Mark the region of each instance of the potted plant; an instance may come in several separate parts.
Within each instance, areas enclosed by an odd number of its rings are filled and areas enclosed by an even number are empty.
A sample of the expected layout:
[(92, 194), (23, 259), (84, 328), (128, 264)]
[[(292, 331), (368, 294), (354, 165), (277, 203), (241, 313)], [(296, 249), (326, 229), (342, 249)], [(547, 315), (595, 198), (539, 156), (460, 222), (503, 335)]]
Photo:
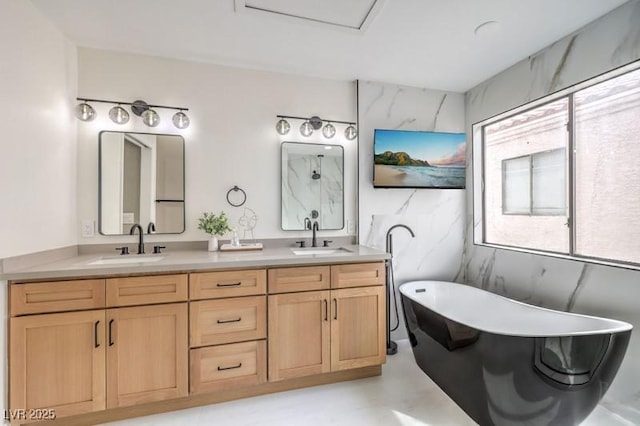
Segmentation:
[(218, 251), (218, 237), (223, 235), (232, 229), (229, 226), (227, 217), (222, 210), (218, 216), (211, 212), (204, 212), (202, 216), (199, 219), (198, 229), (203, 230), (210, 235), (208, 246), (209, 251)]

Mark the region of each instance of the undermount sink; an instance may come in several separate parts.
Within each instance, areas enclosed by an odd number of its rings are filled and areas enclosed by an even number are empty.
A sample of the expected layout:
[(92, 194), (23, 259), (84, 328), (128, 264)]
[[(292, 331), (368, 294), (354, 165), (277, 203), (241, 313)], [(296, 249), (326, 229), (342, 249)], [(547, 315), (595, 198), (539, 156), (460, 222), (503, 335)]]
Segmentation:
[(327, 255), (342, 254), (351, 253), (353, 252), (344, 248), (316, 247), (310, 248), (302, 248), (292, 249), (292, 252), (296, 255)]
[(89, 265), (106, 265), (125, 264), (146, 263), (150, 263), (159, 261), (165, 258), (162, 256), (157, 256), (131, 255), (126, 256), (105, 257), (86, 263)]

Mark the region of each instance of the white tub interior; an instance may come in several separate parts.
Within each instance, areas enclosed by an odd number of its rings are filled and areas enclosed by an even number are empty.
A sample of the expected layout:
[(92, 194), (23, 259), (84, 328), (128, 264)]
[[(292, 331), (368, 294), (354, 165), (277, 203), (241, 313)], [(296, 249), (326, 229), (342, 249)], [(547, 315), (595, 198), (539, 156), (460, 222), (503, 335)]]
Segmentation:
[(402, 294), (431, 310), (451, 320), (485, 332), (497, 334), (527, 337), (571, 336), (597, 334), (606, 334), (631, 330), (632, 324), (616, 320), (564, 312), (539, 307), (520, 302), (480, 289), (466, 285), (440, 281), (416, 281), (403, 284), (400, 288)]

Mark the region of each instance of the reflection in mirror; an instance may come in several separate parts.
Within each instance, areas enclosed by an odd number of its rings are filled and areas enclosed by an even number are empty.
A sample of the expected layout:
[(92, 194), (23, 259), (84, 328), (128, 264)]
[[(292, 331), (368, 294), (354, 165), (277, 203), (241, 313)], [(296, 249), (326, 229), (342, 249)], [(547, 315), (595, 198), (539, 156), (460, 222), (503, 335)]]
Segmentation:
[(344, 224), (343, 159), (343, 147), (338, 145), (328, 145), (287, 142), (283, 142), (281, 148), (281, 164), (282, 230), (310, 230), (312, 222), (317, 221), (320, 230), (337, 230), (342, 229)]
[(133, 224), (139, 224), (150, 233), (155, 229), (155, 233), (181, 233), (185, 231), (184, 208), (184, 138), (176, 135), (161, 135), (138, 133), (102, 131), (99, 138), (99, 177), (99, 230), (102, 235), (115, 235), (128, 234)]

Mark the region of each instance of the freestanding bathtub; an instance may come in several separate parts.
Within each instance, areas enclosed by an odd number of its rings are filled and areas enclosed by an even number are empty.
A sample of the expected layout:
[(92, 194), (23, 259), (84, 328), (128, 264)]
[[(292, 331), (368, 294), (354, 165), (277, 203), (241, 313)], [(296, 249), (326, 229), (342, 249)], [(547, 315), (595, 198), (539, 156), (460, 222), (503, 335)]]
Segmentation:
[(472, 418), (481, 425), (578, 425), (593, 410), (612, 382), (623, 358), (630, 338), (632, 326), (625, 322), (546, 309), (515, 301), (471, 286), (439, 281), (414, 281), (400, 286), (406, 326), (417, 364), (429, 376)]

